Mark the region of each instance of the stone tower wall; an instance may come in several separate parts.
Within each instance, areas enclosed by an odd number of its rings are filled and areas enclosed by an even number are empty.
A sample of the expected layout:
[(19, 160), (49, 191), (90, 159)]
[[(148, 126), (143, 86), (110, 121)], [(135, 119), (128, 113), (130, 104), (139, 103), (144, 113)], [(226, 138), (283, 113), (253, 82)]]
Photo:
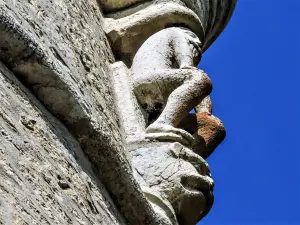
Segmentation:
[[(142, 212), (147, 203), (132, 175), (122, 143), (115, 113), (111, 90), (108, 65), (113, 62), (114, 58), (102, 28), (103, 18), (97, 1), (73, 0), (69, 1), (63, 0), (52, 1), (34, 0), (30, 1), (0, 0), (0, 55), (3, 85), (0, 108), (2, 113), (0, 117), (2, 131), (0, 144), (3, 155), (1, 179), (9, 181), (1, 186), (2, 219), (12, 217), (13, 223), (26, 224), (43, 221), (47, 224), (76, 224), (123, 224), (107, 194), (101, 183), (94, 183), (98, 179), (102, 179), (118, 206), (129, 217), (134, 217), (133, 208), (141, 208), (141, 221), (148, 220)], [(33, 93), (28, 96), (22, 91), (16, 92), (12, 86), (10, 79), (20, 80)], [(24, 86), (17, 82), (14, 87), (24, 90)], [(87, 164), (83, 151), (93, 165)], [(67, 126), (67, 130), (55, 117)], [(20, 184), (11, 183), (14, 178)], [(49, 198), (49, 204), (42, 201)], [(27, 155), (21, 155), (21, 150)], [(29, 130), (26, 126), (33, 126)], [(125, 204), (129, 212), (124, 209)], [(23, 99), (18, 102), (14, 99)], [(49, 164), (49, 168), (43, 168)], [(24, 126), (21, 121), (28, 125)], [(98, 203), (92, 200), (97, 199)]]

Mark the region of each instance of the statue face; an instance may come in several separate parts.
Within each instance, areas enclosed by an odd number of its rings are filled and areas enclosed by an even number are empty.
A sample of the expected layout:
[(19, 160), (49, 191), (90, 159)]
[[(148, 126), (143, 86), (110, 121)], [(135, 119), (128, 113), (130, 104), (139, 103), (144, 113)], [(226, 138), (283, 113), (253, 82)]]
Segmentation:
[(194, 225), (204, 216), (208, 213), (213, 203), (213, 193), (212, 195), (213, 183), (208, 166), (204, 159), (197, 155), (187, 148), (177, 143), (165, 143), (158, 147), (145, 148), (141, 148), (134, 152), (133, 159), (133, 166), (139, 175), (137, 179), (147, 183), (153, 190), (160, 193), (162, 197), (166, 198), (171, 204), (175, 211), (179, 223), (185, 225)]

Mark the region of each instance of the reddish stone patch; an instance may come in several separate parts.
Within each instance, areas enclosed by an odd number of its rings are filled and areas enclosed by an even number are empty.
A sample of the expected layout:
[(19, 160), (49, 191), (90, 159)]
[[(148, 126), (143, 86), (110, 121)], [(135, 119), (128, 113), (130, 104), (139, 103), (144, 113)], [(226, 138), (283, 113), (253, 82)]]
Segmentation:
[(204, 158), (207, 158), (216, 148), (225, 138), (226, 134), (226, 131), (223, 124), (221, 120), (207, 112), (201, 112), (196, 114), (197, 123), (197, 127), (198, 129), (196, 134), (194, 134), (194, 135), (196, 139), (195, 151)]

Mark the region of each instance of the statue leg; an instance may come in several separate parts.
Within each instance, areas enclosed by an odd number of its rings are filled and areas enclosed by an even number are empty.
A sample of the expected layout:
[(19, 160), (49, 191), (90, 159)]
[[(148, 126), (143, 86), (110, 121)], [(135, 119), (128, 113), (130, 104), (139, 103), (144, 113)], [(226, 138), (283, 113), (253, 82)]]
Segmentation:
[[(147, 136), (151, 137), (151, 136), (163, 139), (172, 138), (170, 135), (166, 138), (162, 136), (169, 133), (172, 133), (185, 139), (190, 144), (194, 139), (189, 133), (182, 129), (177, 128), (182, 119), (204, 98), (211, 92), (212, 88), (211, 82), (207, 75), (202, 71), (195, 68), (196, 69), (174, 69), (164, 70), (151, 75), (151, 77), (142, 77), (149, 82), (149, 78), (156, 83), (164, 96), (166, 100), (166, 104), (162, 112), (155, 122), (149, 125), (146, 131)], [(141, 84), (136, 86), (136, 90), (140, 89), (142, 91), (148, 87), (142, 85), (143, 81), (139, 78), (135, 84)], [(161, 137), (159, 137), (159, 133), (162, 133)], [(155, 134), (157, 135), (150, 135)]]

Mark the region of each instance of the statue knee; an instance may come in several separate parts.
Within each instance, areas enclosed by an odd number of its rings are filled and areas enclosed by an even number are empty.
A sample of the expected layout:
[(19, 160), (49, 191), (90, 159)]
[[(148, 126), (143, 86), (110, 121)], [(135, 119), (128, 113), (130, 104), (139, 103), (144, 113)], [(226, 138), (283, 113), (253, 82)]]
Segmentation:
[(213, 86), (211, 80), (206, 73), (201, 70), (197, 70), (192, 72), (189, 78), (189, 82), (192, 82), (194, 87), (198, 90), (207, 95), (208, 95), (211, 93)]
[(204, 87), (208, 94), (207, 95), (211, 93), (213, 88), (212, 82), (211, 80), (206, 73), (202, 72), (203, 76), (202, 74), (202, 82), (204, 85)]

